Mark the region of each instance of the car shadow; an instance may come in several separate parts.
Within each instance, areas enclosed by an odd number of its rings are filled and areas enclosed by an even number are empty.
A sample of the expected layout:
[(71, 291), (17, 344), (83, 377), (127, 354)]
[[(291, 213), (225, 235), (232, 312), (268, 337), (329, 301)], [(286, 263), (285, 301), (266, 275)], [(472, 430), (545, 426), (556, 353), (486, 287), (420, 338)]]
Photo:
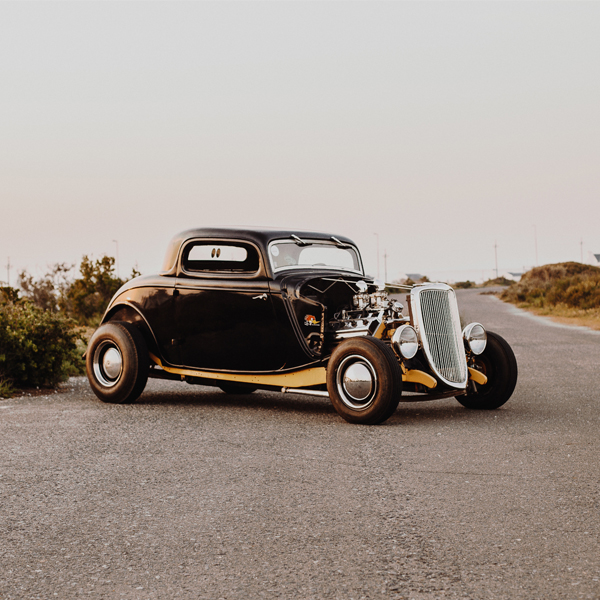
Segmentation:
[[(328, 398), (306, 396), (288, 393), (258, 391), (252, 394), (227, 394), (215, 388), (190, 386), (177, 391), (172, 389), (168, 391), (148, 390), (136, 401), (134, 405), (152, 406), (204, 407), (209, 408), (235, 408), (247, 410), (255, 410), (272, 411), (280, 413), (300, 413), (333, 416), (340, 419)], [(497, 421), (510, 421), (516, 418), (521, 419), (524, 415), (523, 406), (509, 404), (495, 411), (482, 411), (466, 409), (453, 399), (445, 400), (414, 402), (401, 402), (392, 416), (381, 427), (394, 427), (429, 422), (450, 421), (466, 423)]]
[(459, 423), (488, 423), (492, 421), (506, 423), (517, 421), (523, 423), (523, 418), (527, 416), (527, 410), (521, 405), (509, 401), (506, 405), (495, 410), (479, 410), (467, 409), (454, 400), (449, 399), (445, 400), (400, 403), (397, 410), (382, 426), (409, 425), (427, 422), (437, 423), (441, 421)]
[(186, 390), (182, 392), (167, 392), (147, 391), (134, 403), (138, 405), (198, 406), (209, 407), (234, 407), (238, 408), (272, 410), (287, 412), (301, 412), (310, 413), (337, 414), (328, 398), (283, 394), (279, 392), (257, 392), (250, 394), (227, 394), (217, 389), (202, 388), (197, 390)]

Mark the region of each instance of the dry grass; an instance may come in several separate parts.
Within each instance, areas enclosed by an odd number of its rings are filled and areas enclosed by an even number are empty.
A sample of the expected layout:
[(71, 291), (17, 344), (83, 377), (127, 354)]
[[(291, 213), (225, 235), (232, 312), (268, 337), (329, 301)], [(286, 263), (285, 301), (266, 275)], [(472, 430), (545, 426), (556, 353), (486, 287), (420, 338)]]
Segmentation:
[(525, 303), (517, 303), (518, 307), (529, 311), (536, 315), (547, 317), (556, 322), (563, 324), (581, 326), (600, 331), (600, 308), (596, 309), (576, 309), (563, 305), (547, 306), (543, 308), (539, 308)]
[(520, 282), (515, 283), (501, 293), (501, 298), (537, 315), (549, 317), (553, 320), (564, 324), (585, 326), (600, 331), (600, 268), (573, 262), (567, 262), (537, 267), (524, 274)]
[(502, 293), (502, 299), (517, 304), (523, 303), (538, 308), (544, 308), (551, 306), (565, 305), (577, 309), (595, 309), (600, 308), (600, 268), (573, 262), (567, 262), (536, 267), (524, 274), (518, 283), (514, 283)]

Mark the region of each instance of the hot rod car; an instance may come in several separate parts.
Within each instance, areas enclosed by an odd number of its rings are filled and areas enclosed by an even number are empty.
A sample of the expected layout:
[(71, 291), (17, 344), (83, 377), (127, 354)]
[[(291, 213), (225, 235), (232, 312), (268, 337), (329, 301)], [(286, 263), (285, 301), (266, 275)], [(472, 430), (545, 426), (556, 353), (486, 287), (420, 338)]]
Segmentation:
[(175, 236), (168, 247), (162, 270), (158, 275), (138, 277), (125, 284), (112, 299), (86, 353), (87, 374), (94, 393), (104, 402), (123, 403), (133, 402), (144, 390), (148, 377), (183, 380), (189, 383), (215, 386), (227, 393), (242, 394), (261, 389), (329, 397), (339, 415), (351, 423), (378, 424), (392, 416), (399, 402), (455, 397), (465, 408), (494, 410), (504, 404), (515, 390), (518, 368), (511, 348), (503, 338), (472, 322), (462, 329), (455, 293), (450, 286), (436, 282), (406, 287), (406, 306), (388, 297), (384, 284), (365, 274), (359, 251), (350, 239), (325, 233), (256, 229), (191, 229)]

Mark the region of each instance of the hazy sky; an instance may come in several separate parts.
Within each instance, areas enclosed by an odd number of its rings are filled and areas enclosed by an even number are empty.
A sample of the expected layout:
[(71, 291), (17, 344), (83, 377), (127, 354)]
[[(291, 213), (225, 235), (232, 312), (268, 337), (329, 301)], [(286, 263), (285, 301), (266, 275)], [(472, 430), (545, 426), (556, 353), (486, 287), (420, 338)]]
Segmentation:
[(346, 233), (359, 243), (370, 272), (375, 274), (377, 232), (381, 251), (388, 250), (388, 280), (404, 272), (422, 272), (443, 278), (492, 272), (497, 239), (499, 269), (520, 269), (535, 262), (535, 231), (540, 263), (580, 259), (580, 250), (600, 252), (600, 3), (504, 2), (243, 2), (80, 2), (0, 2), (0, 267), (11, 256), (13, 284), (20, 267), (40, 275), (49, 263), (78, 261), (83, 254), (115, 254), (118, 239), (122, 275), (137, 262), (143, 273), (158, 271), (169, 238), (183, 228), (214, 225), (263, 225)]

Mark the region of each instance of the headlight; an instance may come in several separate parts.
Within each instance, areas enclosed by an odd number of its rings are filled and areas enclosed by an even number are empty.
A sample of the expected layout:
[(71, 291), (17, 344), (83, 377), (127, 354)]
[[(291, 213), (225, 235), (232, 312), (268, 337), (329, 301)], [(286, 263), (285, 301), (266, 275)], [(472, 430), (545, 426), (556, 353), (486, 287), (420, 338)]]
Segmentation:
[(419, 349), (419, 344), (416, 330), (411, 325), (403, 325), (395, 331), (392, 337), (392, 346), (397, 355), (400, 357), (408, 359), (413, 358)]
[(487, 335), (483, 326), (478, 323), (471, 323), (464, 328), (463, 333), (463, 337), (467, 346), (473, 354), (480, 355), (485, 350), (487, 341)]

